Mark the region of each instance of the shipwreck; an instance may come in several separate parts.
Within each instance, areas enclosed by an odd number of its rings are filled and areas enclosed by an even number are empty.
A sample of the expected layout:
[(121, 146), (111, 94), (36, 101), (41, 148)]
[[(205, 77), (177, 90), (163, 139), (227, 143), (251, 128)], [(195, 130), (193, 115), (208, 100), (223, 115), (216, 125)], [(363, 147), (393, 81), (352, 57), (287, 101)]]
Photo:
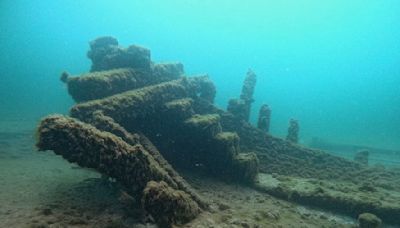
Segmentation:
[[(398, 172), (377, 168), (331, 155), (325, 152), (298, 145), (299, 123), (291, 119), (287, 139), (282, 139), (269, 134), (271, 110), (266, 104), (260, 108), (257, 128), (248, 122), (254, 99), (253, 95), (256, 84), (256, 74), (250, 69), (245, 78), (240, 98), (230, 100), (226, 111), (214, 105), (216, 87), (207, 75), (187, 76), (180, 62), (163, 63), (153, 63), (149, 49), (134, 45), (125, 48), (120, 46), (114, 37), (101, 37), (91, 42), (88, 56), (92, 62), (91, 72), (76, 76), (63, 72), (60, 80), (66, 84), (69, 93), (76, 103), (70, 110), (70, 116), (53, 115), (43, 118), (38, 127), (37, 148), (42, 151), (50, 150), (66, 159), (83, 167), (92, 168), (105, 175), (115, 179), (140, 201), (143, 210), (150, 214), (161, 227), (184, 224), (209, 209), (210, 202), (202, 198), (174, 168), (212, 176), (227, 181), (250, 186), (277, 197), (303, 204), (312, 205), (357, 217), (361, 213), (370, 212), (381, 218), (384, 222), (400, 224), (400, 202), (389, 183), (400, 186)], [(333, 186), (331, 180), (343, 183), (351, 183), (355, 191)]]

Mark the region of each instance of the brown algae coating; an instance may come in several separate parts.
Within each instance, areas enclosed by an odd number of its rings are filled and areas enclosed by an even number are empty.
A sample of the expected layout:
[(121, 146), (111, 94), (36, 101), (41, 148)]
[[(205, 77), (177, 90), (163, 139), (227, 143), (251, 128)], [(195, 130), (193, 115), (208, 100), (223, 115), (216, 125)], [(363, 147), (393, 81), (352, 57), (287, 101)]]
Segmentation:
[[(142, 190), (150, 180), (162, 180), (168, 183), (172, 187), (184, 191), (204, 209), (208, 207), (208, 203), (201, 198), (179, 174), (175, 171), (150, 142), (146, 141), (145, 136), (132, 135), (128, 133), (120, 126), (115, 123), (111, 124), (112, 128), (105, 127), (105, 131), (101, 131), (90, 125), (79, 121), (75, 119), (58, 115), (52, 115), (42, 120), (38, 129), (38, 139), (37, 146), (39, 150), (52, 150), (57, 154), (61, 155), (67, 160), (71, 162), (75, 162), (83, 167), (93, 168), (104, 174), (114, 178), (124, 185), (128, 189), (130, 193), (140, 195)], [(114, 130), (116, 125), (118, 132), (125, 132), (123, 137), (134, 140), (130, 142), (136, 144), (130, 145), (117, 136), (106, 131)], [(111, 119), (97, 113), (96, 119), (102, 118), (112, 123)], [(106, 122), (97, 120), (97, 123)]]
[[(222, 131), (219, 122), (220, 117), (216, 114), (204, 115), (193, 115), (191, 107), (194, 99), (202, 99), (200, 94), (198, 98), (198, 92), (204, 92), (202, 85), (208, 84), (208, 77), (195, 77), (193, 78), (185, 78), (130, 91), (102, 99), (78, 104), (71, 109), (71, 116), (89, 122), (92, 117), (92, 113), (100, 111), (105, 115), (111, 117), (117, 123), (125, 127), (139, 122), (145, 126), (147, 122), (158, 116), (162, 116), (163, 122), (175, 122), (175, 127), (180, 126), (181, 132), (177, 135), (169, 134), (171, 141), (183, 134), (190, 138), (181, 142), (183, 143), (197, 145), (194, 149), (190, 147), (185, 150), (180, 148), (185, 146), (176, 144), (179, 148), (163, 148), (163, 150), (172, 151), (178, 150), (190, 157), (194, 156), (183, 151), (200, 151), (192, 153), (209, 166), (208, 169), (211, 173), (219, 173), (218, 170), (225, 170), (218, 176), (229, 176), (233, 181), (238, 173), (233, 174), (231, 169), (235, 169), (231, 148), (223, 146), (225, 142), (213, 137)], [(181, 120), (179, 120), (179, 115), (173, 115), (167, 114), (176, 112), (178, 110), (184, 110)], [(224, 157), (229, 159), (223, 162)], [(208, 151), (208, 156), (203, 151)], [(154, 132), (148, 132), (146, 133), (154, 134)], [(190, 117), (185, 120), (183, 117)], [(230, 165), (223, 165), (228, 162)], [(164, 140), (169, 141), (168, 137)]]
[(399, 198), (398, 192), (385, 190), (380, 192), (370, 189), (361, 190), (358, 185), (347, 182), (333, 182), (330, 180), (317, 180), (313, 178), (301, 178), (278, 175), (279, 174), (262, 174), (258, 176), (255, 186), (259, 190), (280, 198), (302, 204), (315, 206), (337, 212), (346, 214), (353, 217), (357, 217), (358, 215), (367, 211), (370, 212), (358, 217), (365, 221), (369, 221), (370, 225), (374, 220), (376, 224), (379, 219), (374, 215), (378, 216), (388, 223), (399, 224), (400, 208), (397, 202)]
[(183, 224), (195, 218), (201, 211), (199, 207), (196, 202), (192, 201), (189, 195), (182, 191), (176, 190), (168, 186), (168, 184), (162, 181), (161, 182), (149, 181), (144, 191), (142, 202), (143, 208), (151, 214), (154, 215), (157, 222), (161, 227), (172, 227), (172, 224)]
[(258, 172), (258, 160), (255, 154), (246, 157), (244, 154), (240, 155), (239, 138), (237, 134), (233, 132), (223, 132), (220, 123), (220, 116), (217, 114), (211, 114), (201, 115), (197, 114), (184, 122), (184, 134), (192, 136), (187, 141), (194, 145), (200, 145), (196, 147), (188, 150), (196, 154), (200, 154), (201, 160), (208, 167), (208, 171), (213, 174), (222, 177), (226, 180), (230, 180), (239, 182), (252, 184)]
[(269, 132), (270, 125), (271, 111), (268, 105), (264, 104), (260, 107), (257, 124), (257, 126), (259, 129), (264, 131), (265, 132)]
[(192, 197), (193, 200), (203, 209), (208, 209), (209, 207), (209, 202), (199, 195), (183, 177), (179, 175), (179, 173), (175, 171), (175, 169), (170, 165), (168, 161), (164, 159), (164, 158), (158, 150), (153, 144), (146, 136), (142, 135), (140, 135), (140, 142), (143, 146), (154, 158), (167, 172), (175, 182), (178, 186), (178, 189), (183, 191)]
[(298, 143), (299, 125), (298, 121), (294, 119), (291, 119), (289, 123), (288, 132), (286, 139), (291, 142), (294, 143)]
[(220, 123), (223, 131), (236, 132), (240, 138), (240, 147), (242, 151), (253, 151), (258, 155), (260, 172), (271, 173), (303, 177), (311, 177), (332, 179), (351, 179), (351, 175), (359, 172), (361, 168), (360, 164), (348, 160), (343, 158), (332, 155), (323, 151), (308, 148), (271, 135), (264, 131), (254, 127), (239, 117), (229, 112), (219, 109), (214, 106), (201, 102), (195, 102), (194, 110), (201, 110), (198, 112), (219, 114), (221, 118)]
[(166, 63), (164, 64), (154, 64), (153, 72), (149, 72), (138, 69), (128, 68), (122, 68), (96, 72), (87, 73), (79, 76), (63, 77), (63, 81), (67, 83), (68, 91), (69, 93), (76, 102), (82, 102), (102, 98), (123, 92), (134, 89), (141, 88), (146, 86), (155, 84), (180, 78), (183, 74), (183, 66), (179, 63)]
[(235, 156), (233, 160), (233, 165), (237, 174), (238, 177), (242, 179), (240, 180), (245, 183), (253, 184), (255, 181), (259, 172), (259, 162), (258, 158), (256, 154), (252, 152), (253, 153), (240, 153)]
[(192, 107), (194, 100), (191, 98), (181, 98), (183, 99), (178, 99), (165, 103), (162, 112), (166, 119), (172, 119), (170, 120), (180, 121), (188, 118), (194, 115), (194, 111)]
[(85, 119), (89, 115), (95, 111), (100, 110), (106, 115), (111, 117), (120, 123), (122, 121), (131, 118), (135, 118), (139, 115), (143, 116), (153, 112), (153, 110), (142, 108), (146, 106), (158, 106), (168, 101), (180, 98), (187, 97), (188, 93), (185, 87), (182, 83), (182, 80), (174, 80), (174, 81), (162, 83), (156, 85), (150, 86), (135, 90), (132, 90), (109, 97), (103, 99), (95, 100), (75, 105), (71, 110), (71, 116), (81, 119)]
[(186, 181), (186, 180), (181, 177), (161, 154), (158, 150), (146, 136), (142, 134), (132, 134), (125, 130), (122, 126), (117, 123), (110, 117), (106, 116), (100, 111), (93, 112), (93, 118), (87, 120), (87, 122), (99, 129), (103, 131), (109, 132), (114, 134), (122, 138), (126, 142), (131, 145), (134, 145), (140, 143), (150, 154), (175, 182), (180, 190), (182, 190), (189, 194), (199, 205), (200, 207), (204, 209), (208, 208), (208, 203), (197, 194)]
[(146, 48), (140, 46), (134, 45), (124, 48), (118, 45), (118, 41), (114, 38), (109, 36), (100, 37), (90, 42), (90, 49), (87, 54), (88, 58), (92, 60), (91, 72), (97, 71), (101, 71), (119, 68), (129, 67), (137, 69), (141, 69), (149, 71), (151, 66), (151, 57), (150, 50)]
[(220, 163), (215, 165), (220, 166), (225, 166), (225, 170), (222, 172), (226, 172), (226, 176), (236, 181), (241, 182), (247, 184), (253, 184), (255, 180), (258, 173), (259, 161), (255, 153), (240, 153), (240, 138), (236, 133), (232, 132), (221, 132), (215, 136), (215, 140), (214, 144), (216, 151), (224, 152), (219, 154), (214, 159)]
[(359, 227), (362, 228), (378, 228), (380, 227), (382, 223), (381, 219), (376, 216), (376, 215), (369, 213), (363, 213), (358, 216)]
[(88, 73), (81, 75), (72, 77), (68, 77), (67, 83), (68, 91), (69, 93), (76, 102), (80, 102), (97, 99), (109, 96), (118, 93), (144, 86), (151, 83), (151, 78), (147, 77), (147, 74), (142, 71), (135, 70), (131, 68), (121, 68), (119, 69), (114, 69), (105, 71)]
[(213, 114), (203, 115), (195, 114), (190, 118), (186, 120), (185, 120), (184, 124), (189, 128), (196, 132), (197, 136), (199, 134), (205, 134), (208, 136), (214, 137), (216, 135), (220, 132), (221, 132), (220, 120), (220, 116), (217, 114)]
[(130, 132), (126, 131), (126, 129), (117, 123), (110, 117), (105, 115), (100, 111), (95, 111), (92, 116), (91, 118), (86, 118), (85, 122), (90, 124), (100, 130), (103, 131), (109, 132), (119, 137), (120, 137), (126, 142), (131, 145), (135, 145), (135, 144), (139, 143), (140, 137), (138, 134), (131, 134)]
[(230, 99), (228, 104), (227, 111), (231, 113), (237, 117), (241, 120), (246, 120), (247, 110), (248, 109), (247, 105), (244, 100), (240, 99)]
[(256, 84), (256, 74), (250, 69), (249, 69), (246, 75), (246, 77), (243, 83), (241, 94), (239, 99), (230, 99), (228, 105), (227, 110), (239, 118), (248, 122), (250, 117), (251, 107), (251, 106), (254, 101), (253, 96)]
[(184, 67), (182, 63), (178, 62), (170, 62), (166, 63), (157, 63), (152, 65), (151, 72), (151, 77), (152, 77), (156, 79), (160, 82), (164, 81), (168, 81), (180, 78), (180, 77), (184, 76)]
[[(131, 146), (118, 137), (110, 133), (101, 131), (87, 124), (81, 122), (72, 118), (66, 117), (59, 115), (52, 115), (42, 120), (38, 129), (38, 139), (37, 146), (39, 150), (52, 150), (70, 162), (75, 162), (81, 166), (95, 169), (101, 173), (114, 178), (127, 188), (128, 192), (135, 195), (141, 196), (145, 207), (159, 223), (169, 222), (167, 224), (187, 222), (201, 212), (200, 208), (191, 195), (179, 189), (179, 184), (174, 181), (179, 179), (171, 177), (168, 172), (164, 169), (142, 145), (138, 144)], [(154, 190), (154, 185), (148, 183), (151, 181), (162, 181), (161, 188)], [(172, 213), (159, 214), (157, 208), (162, 208)], [(163, 219), (168, 216), (167, 222)]]
[(244, 81), (240, 97), (240, 99), (244, 100), (246, 103), (250, 103), (253, 102), (253, 96), (256, 84), (256, 74), (250, 69), (249, 69), (246, 75), (246, 77)]
[[(71, 110), (71, 116), (80, 119), (85, 119), (85, 116), (89, 115), (93, 112), (99, 110), (103, 111), (104, 114), (113, 118), (119, 123), (123, 122), (131, 118), (136, 118), (139, 116), (145, 116), (155, 112), (154, 107), (159, 107), (165, 103), (174, 100), (189, 97), (196, 97), (198, 93), (204, 92), (203, 83), (208, 84), (209, 78), (204, 76), (202, 77), (184, 78), (142, 88), (129, 91), (101, 99), (87, 102), (75, 105)], [(143, 107), (149, 107), (147, 109)]]
[[(369, 227), (380, 218), (364, 212), (372, 212), (387, 222), (397, 224), (400, 211), (395, 190), (399, 185), (398, 174), (380, 167), (368, 167), (368, 158), (364, 152), (357, 155), (354, 162), (297, 144), (299, 127), (297, 121), (291, 121), (287, 140), (268, 135), (270, 112), (264, 106), (260, 108), (258, 127), (253, 127), (248, 123), (257, 78), (253, 71), (248, 70), (239, 99), (230, 100), (227, 113), (213, 105), (216, 91), (213, 83), (207, 76), (184, 78), (183, 64), (177, 63), (152, 63), (149, 49), (133, 45), (126, 48), (120, 47), (117, 40), (112, 37), (100, 37), (90, 43), (91, 49), (87, 55), (92, 61), (91, 73), (76, 77), (71, 76), (65, 71), (60, 78), (75, 92), (70, 92), (76, 101), (84, 102), (71, 108), (71, 115), (83, 122), (60, 116), (51, 116), (43, 120), (38, 131), (38, 147), (42, 150), (51, 149), (65, 158), (82, 166), (96, 169), (102, 173), (114, 177), (132, 193), (142, 196), (142, 205), (163, 228), (184, 223), (194, 218), (208, 204), (201, 199), (191, 187), (170, 165), (181, 159), (180, 169), (186, 167), (192, 170), (208, 171), (219, 178), (247, 183), (272, 195), (296, 202), (341, 212), (355, 217), (362, 213), (359, 218), (360, 227)], [(366, 220), (367, 226), (361, 226)]]
[(256, 84), (256, 74), (250, 69), (249, 69), (246, 75), (246, 77), (243, 84), (242, 91), (240, 97), (245, 103), (245, 108), (244, 119), (247, 121), (249, 121), (251, 109), (251, 105), (254, 101), (253, 96)]
[(53, 115), (47, 117), (41, 121), (38, 130), (38, 139), (37, 146), (40, 151), (51, 150), (55, 153), (61, 156), (70, 162), (75, 162), (83, 167), (93, 168), (104, 174), (117, 179), (121, 183), (132, 193), (137, 194), (143, 190), (149, 180), (163, 180), (174, 187), (178, 186), (167, 173), (141, 145), (137, 144), (133, 146), (128, 144), (120, 138), (108, 132), (101, 131), (90, 125), (81, 122), (75, 119), (58, 115)]

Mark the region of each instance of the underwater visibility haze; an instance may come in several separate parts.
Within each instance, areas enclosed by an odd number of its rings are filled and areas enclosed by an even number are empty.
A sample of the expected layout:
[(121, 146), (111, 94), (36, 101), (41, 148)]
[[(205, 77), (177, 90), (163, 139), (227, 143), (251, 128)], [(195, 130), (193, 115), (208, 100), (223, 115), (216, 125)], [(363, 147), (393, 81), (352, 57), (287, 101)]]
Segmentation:
[(297, 223), (305, 227), (395, 227), (400, 225), (400, 62), (400, 2), (395, 0), (376, 1), (308, 0), (290, 1), (230, 0), (66, 1), (51, 1), (1, 0), (0, 9), (0, 183), (0, 227), (262, 227), (296, 227)]

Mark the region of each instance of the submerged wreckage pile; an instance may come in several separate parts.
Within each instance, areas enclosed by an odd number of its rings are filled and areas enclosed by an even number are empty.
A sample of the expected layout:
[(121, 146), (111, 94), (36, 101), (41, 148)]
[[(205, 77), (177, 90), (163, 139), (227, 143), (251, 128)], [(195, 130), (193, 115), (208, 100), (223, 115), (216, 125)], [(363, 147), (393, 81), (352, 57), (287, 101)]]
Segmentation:
[[(172, 167), (177, 167), (183, 170), (199, 171), (219, 178), (249, 185), (283, 198), (291, 198), (295, 194), (282, 186), (274, 187), (263, 185), (263, 180), (270, 179), (262, 175), (258, 175), (259, 171), (264, 173), (295, 176), (302, 178), (318, 177), (339, 179), (349, 173), (359, 171), (363, 165), (296, 145), (299, 127), (295, 120), (291, 121), (287, 140), (277, 138), (268, 134), (271, 111), (267, 105), (261, 106), (257, 129), (248, 123), (256, 80), (256, 75), (250, 69), (245, 80), (240, 98), (230, 100), (227, 111), (222, 110), (213, 105), (216, 90), (214, 85), (207, 75), (186, 77), (181, 63), (155, 63), (151, 61), (150, 50), (138, 46), (132, 45), (127, 48), (120, 47), (117, 40), (111, 37), (101, 37), (91, 42), (88, 56), (92, 61), (91, 72), (78, 76), (72, 76), (65, 72), (61, 75), (61, 79), (67, 86), (69, 94), (78, 103), (70, 109), (70, 117), (59, 115), (52, 115), (43, 119), (38, 128), (38, 138), (37, 147), (41, 150), (51, 150), (60, 155), (70, 162), (75, 162), (81, 166), (95, 169), (101, 173), (113, 178), (123, 185), (130, 194), (141, 200), (142, 207), (163, 227), (186, 223), (210, 207)], [(300, 193), (296, 193), (297, 201), (309, 201), (313, 204), (325, 196), (321, 193), (315, 197), (307, 195), (303, 199)], [(358, 208), (355, 204), (353, 213), (357, 215), (363, 212), (372, 212), (379, 214), (379, 210), (368, 205)], [(328, 206), (335, 199), (329, 199)], [(384, 213), (390, 214), (390, 209)]]
[(92, 72), (75, 78), (64, 72), (60, 79), (67, 84), (68, 92), (78, 104), (71, 108), (71, 117), (53, 115), (43, 119), (38, 129), (39, 135), (37, 145), (40, 150), (52, 150), (71, 162), (75, 162), (84, 167), (93, 168), (106, 175), (116, 179), (133, 195), (140, 196), (143, 208), (153, 216), (157, 222), (165, 226), (184, 223), (196, 217), (200, 212), (208, 207), (207, 203), (193, 191), (189, 185), (172, 167), (169, 162), (180, 167), (201, 169), (205, 172), (226, 179), (248, 183), (254, 182), (258, 169), (258, 161), (255, 153), (240, 153), (239, 138), (236, 133), (222, 130), (220, 117), (217, 113), (204, 114), (199, 112), (200, 104), (212, 105), (216, 91), (213, 84), (206, 75), (185, 78), (182, 63), (151, 63), (150, 50), (133, 45), (127, 48), (120, 48), (116, 39), (109, 37), (102, 37), (91, 42), (88, 56), (92, 61)]

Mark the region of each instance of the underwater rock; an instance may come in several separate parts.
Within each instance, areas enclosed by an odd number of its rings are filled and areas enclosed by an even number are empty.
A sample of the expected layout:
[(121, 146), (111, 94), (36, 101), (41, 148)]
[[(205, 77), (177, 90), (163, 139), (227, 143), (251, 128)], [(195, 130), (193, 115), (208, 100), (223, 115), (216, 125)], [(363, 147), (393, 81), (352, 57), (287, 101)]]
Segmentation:
[(264, 104), (260, 107), (259, 113), (257, 125), (257, 127), (265, 132), (269, 132), (270, 124), (271, 111), (268, 105)]
[(91, 72), (130, 67), (130, 68), (141, 69), (149, 72), (151, 67), (150, 50), (140, 46), (132, 45), (127, 48), (123, 48), (118, 46), (118, 42), (115, 38), (111, 37), (100, 37), (90, 42), (90, 49), (87, 54), (88, 58), (92, 60)]
[(159, 182), (151, 181), (147, 183), (147, 185), (143, 192), (142, 203), (144, 209), (152, 215), (157, 222), (161, 227), (171, 227), (172, 224), (176, 224), (179, 225), (188, 222), (196, 217), (201, 211), (197, 203), (193, 201), (189, 195), (182, 191), (171, 188), (166, 182), (162, 181)]
[(369, 213), (362, 213), (364, 214), (360, 214), (358, 218), (359, 226), (359, 228), (377, 228), (381, 226), (382, 221), (376, 215)]
[(361, 150), (357, 152), (354, 157), (354, 161), (364, 165), (368, 165), (369, 157), (369, 151), (367, 150)]
[(291, 142), (294, 143), (298, 143), (298, 137), (299, 129), (299, 125), (297, 120), (291, 119), (289, 123), (288, 133), (286, 139)]
[(249, 69), (246, 75), (242, 88), (240, 99), (231, 99), (228, 104), (227, 110), (233, 114), (248, 122), (250, 117), (251, 105), (254, 101), (253, 96), (256, 83), (256, 74), (250, 69)]

